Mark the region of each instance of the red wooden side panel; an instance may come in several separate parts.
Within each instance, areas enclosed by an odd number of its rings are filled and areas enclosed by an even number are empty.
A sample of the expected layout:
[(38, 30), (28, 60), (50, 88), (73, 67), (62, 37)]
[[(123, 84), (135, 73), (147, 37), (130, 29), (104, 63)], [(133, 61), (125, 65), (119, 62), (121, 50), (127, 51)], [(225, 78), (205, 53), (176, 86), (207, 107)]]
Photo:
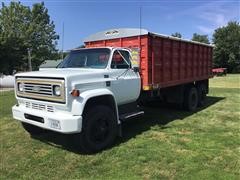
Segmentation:
[(213, 61), (212, 63), (213, 57), (213, 48), (208, 48), (209, 52), (208, 61), (209, 62), (208, 67), (208, 74), (211, 75), (212, 69), (212, 65)]
[(157, 38), (155, 40), (151, 39), (152, 47), (151, 45), (152, 49), (151, 52), (152, 62), (154, 59), (154, 66), (153, 70), (154, 68), (153, 82), (162, 82), (163, 80), (163, 60), (162, 62), (163, 54), (162, 52), (164, 51), (160, 48), (164, 47), (162, 46), (163, 42), (163, 39)]
[(194, 52), (193, 45), (191, 44), (187, 44), (187, 64), (186, 68), (187, 74), (187, 79), (190, 79), (188, 78), (193, 77), (193, 66), (194, 54), (193, 50)]
[(178, 41), (172, 41), (172, 64), (171, 68), (172, 72), (171, 70), (172, 76), (172, 81), (176, 81), (179, 80), (179, 66), (180, 62), (179, 64), (180, 55), (179, 51), (180, 47), (180, 42)]
[(186, 72), (187, 74), (186, 67), (187, 51), (187, 43), (183, 42), (181, 42), (180, 55), (180, 63), (179, 67), (180, 73), (180, 79), (185, 79), (187, 77)]
[(174, 40), (160, 37), (151, 37), (150, 40), (149, 51), (152, 53), (149, 53), (149, 60), (154, 64), (149, 70), (149, 77), (151, 77), (149, 82), (155, 87), (167, 87), (176, 85), (195, 81), (200, 80), (207, 79), (211, 77), (212, 55), (212, 48), (204, 45), (181, 41)]

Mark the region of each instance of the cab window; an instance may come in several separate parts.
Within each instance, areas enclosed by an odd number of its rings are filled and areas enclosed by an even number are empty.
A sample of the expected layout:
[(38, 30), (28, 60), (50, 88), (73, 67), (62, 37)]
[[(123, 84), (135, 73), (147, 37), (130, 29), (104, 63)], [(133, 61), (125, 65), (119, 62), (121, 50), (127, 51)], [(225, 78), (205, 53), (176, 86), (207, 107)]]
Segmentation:
[(113, 55), (111, 66), (112, 69), (126, 69), (130, 68), (131, 65), (130, 60), (130, 55), (128, 51), (118, 50), (116, 50)]
[(109, 60), (110, 50), (107, 48), (94, 48), (92, 49), (88, 49), (74, 50), (70, 52), (70, 53), (58, 67), (59, 68), (88, 68), (105, 69), (108, 64)]

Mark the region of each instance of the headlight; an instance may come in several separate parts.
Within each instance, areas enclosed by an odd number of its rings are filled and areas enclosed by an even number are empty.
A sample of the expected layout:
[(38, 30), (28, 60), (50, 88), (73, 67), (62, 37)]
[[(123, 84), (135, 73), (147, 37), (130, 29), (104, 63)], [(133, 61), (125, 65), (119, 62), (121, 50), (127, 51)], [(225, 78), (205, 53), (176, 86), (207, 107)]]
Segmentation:
[(53, 88), (53, 94), (56, 96), (60, 96), (61, 94), (61, 86), (59, 85), (54, 85)]
[(22, 83), (18, 83), (18, 90), (21, 92), (23, 92), (24, 88), (24, 84)]

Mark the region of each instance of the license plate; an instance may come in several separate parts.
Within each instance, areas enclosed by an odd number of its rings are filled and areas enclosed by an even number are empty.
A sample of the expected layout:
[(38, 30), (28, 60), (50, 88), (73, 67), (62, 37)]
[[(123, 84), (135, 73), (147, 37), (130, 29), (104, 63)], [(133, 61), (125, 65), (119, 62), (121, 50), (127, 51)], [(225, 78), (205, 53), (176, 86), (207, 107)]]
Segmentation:
[(52, 128), (57, 129), (61, 129), (60, 122), (61, 121), (50, 119), (49, 120), (51, 129)]

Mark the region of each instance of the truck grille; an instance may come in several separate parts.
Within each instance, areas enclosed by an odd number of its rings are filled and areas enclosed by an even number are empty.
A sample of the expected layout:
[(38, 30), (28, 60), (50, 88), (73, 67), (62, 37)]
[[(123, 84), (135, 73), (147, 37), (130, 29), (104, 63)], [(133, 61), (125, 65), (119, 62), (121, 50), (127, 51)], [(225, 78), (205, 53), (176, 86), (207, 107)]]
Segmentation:
[(25, 107), (28, 108), (34, 109), (37, 110), (50, 112), (54, 112), (54, 110), (53, 106), (49, 105), (46, 105), (37, 103), (25, 102)]
[(45, 95), (53, 95), (53, 91), (52, 86), (51, 84), (40, 84), (28, 83), (24, 83), (24, 92), (31, 93), (35, 93)]
[[(65, 103), (65, 94), (64, 79), (49, 79), (33, 78), (17, 77), (16, 82), (16, 92), (17, 96), (26, 98), (31, 99), (41, 100), (46, 101), (56, 102)], [(59, 96), (55, 95), (54, 96), (53, 87), (55, 86), (60, 86), (61, 90), (61, 94)], [(21, 84), (22, 90), (21, 92), (19, 89), (19, 84)]]

